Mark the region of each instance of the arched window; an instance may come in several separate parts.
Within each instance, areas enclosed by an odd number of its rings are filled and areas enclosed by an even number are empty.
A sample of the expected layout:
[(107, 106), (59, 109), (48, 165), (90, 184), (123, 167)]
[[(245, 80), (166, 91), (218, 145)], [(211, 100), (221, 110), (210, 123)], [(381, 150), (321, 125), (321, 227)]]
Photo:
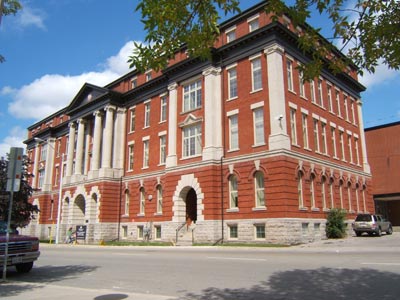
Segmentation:
[(330, 208), (334, 208), (334, 178), (332, 177), (330, 177), (329, 182), (330, 199)]
[(360, 187), (359, 183), (356, 183), (355, 195), (356, 197), (356, 204), (357, 212), (360, 212), (359, 195), (359, 191)]
[(298, 171), (298, 179), (297, 177), (298, 183), (298, 196), (299, 208), (304, 208), (303, 188), (303, 186), (304, 176), (302, 171)]
[(310, 195), (311, 207), (312, 209), (316, 208), (315, 197), (315, 175), (313, 172), (310, 176)]
[(125, 196), (124, 211), (124, 215), (129, 215), (130, 198), (129, 190), (127, 188), (125, 191)]
[(258, 171), (254, 174), (255, 187), (256, 207), (265, 207), (265, 200), (264, 181), (264, 177), (263, 173)]
[(229, 178), (229, 194), (230, 204), (230, 208), (238, 208), (238, 189), (237, 178), (235, 175), (231, 175)]
[(325, 210), (327, 209), (326, 196), (326, 187), (327, 181), (325, 176), (323, 175), (321, 178), (321, 192), (323, 208)]
[(351, 183), (350, 180), (347, 184), (347, 190), (348, 198), (349, 212), (353, 211), (352, 205), (351, 192)]
[(140, 189), (140, 202), (139, 213), (144, 215), (145, 213), (145, 190), (142, 186)]
[(343, 185), (344, 183), (342, 179), (340, 179), (339, 182), (339, 189), (340, 205), (341, 205), (340, 208), (342, 209), (344, 208), (343, 199)]
[(157, 187), (157, 213), (160, 214), (162, 213), (163, 203), (163, 192), (162, 187), (163, 186), (159, 185)]

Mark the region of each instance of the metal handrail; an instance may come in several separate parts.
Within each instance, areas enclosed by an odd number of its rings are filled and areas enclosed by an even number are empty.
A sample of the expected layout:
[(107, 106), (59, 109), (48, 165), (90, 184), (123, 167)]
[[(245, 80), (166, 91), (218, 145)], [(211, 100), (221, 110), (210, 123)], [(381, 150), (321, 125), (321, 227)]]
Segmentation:
[(178, 236), (179, 232), (186, 224), (186, 222), (185, 222), (180, 225), (179, 226), (176, 230), (176, 244), (178, 241)]

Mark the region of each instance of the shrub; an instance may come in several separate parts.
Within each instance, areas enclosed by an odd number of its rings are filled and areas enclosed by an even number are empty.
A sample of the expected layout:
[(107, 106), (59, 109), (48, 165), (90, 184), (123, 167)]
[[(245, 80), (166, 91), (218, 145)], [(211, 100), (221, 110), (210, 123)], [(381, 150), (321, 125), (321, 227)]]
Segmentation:
[(346, 216), (346, 211), (342, 209), (339, 209), (335, 208), (330, 210), (327, 217), (326, 230), (326, 234), (327, 238), (342, 238), (346, 236), (346, 226), (345, 222)]

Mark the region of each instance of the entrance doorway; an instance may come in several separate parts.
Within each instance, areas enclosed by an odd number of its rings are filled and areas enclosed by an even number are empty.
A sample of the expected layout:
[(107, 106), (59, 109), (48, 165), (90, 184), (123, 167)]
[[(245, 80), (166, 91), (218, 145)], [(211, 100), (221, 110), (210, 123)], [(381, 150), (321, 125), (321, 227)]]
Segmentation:
[(189, 226), (191, 222), (196, 222), (197, 220), (197, 196), (196, 191), (192, 188), (187, 192), (186, 199), (186, 220), (188, 223)]

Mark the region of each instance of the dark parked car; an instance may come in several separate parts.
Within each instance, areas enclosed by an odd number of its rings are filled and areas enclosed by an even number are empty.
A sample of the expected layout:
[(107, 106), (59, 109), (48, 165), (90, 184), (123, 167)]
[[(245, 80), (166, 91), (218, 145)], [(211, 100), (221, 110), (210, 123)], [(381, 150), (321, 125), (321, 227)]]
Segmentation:
[(369, 234), (370, 236), (373, 235), (381, 236), (382, 232), (386, 232), (389, 236), (393, 232), (392, 225), (389, 220), (385, 220), (381, 215), (367, 214), (358, 214), (355, 220), (352, 225), (354, 231), (357, 236), (361, 236), (365, 232)]

